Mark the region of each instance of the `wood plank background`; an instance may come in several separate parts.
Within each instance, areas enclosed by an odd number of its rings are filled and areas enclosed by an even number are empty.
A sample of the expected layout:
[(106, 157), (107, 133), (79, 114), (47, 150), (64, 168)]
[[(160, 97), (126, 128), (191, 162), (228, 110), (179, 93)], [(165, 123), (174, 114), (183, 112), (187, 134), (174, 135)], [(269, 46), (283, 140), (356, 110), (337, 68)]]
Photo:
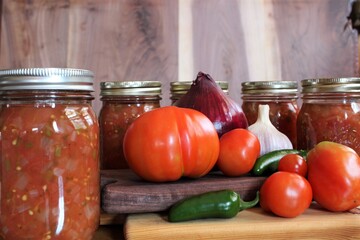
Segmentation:
[(101, 106), (99, 98), (99, 81), (152, 80), (162, 81), (163, 87), (162, 105), (169, 105), (169, 82), (175, 81), (193, 80), (199, 70), (208, 73), (216, 80), (229, 81), (229, 93), (236, 101), (241, 102), (241, 82), (246, 81), (271, 80), (300, 80), (305, 78), (322, 77), (359, 76), (358, 53), (358, 36), (357, 31), (346, 25), (351, 8), (351, 0), (203, 0), (12, 0), (1, 0), (1, 21), (0, 68), (37, 67), (69, 67), (90, 69), (95, 72), (96, 76), (94, 109), (98, 112)]

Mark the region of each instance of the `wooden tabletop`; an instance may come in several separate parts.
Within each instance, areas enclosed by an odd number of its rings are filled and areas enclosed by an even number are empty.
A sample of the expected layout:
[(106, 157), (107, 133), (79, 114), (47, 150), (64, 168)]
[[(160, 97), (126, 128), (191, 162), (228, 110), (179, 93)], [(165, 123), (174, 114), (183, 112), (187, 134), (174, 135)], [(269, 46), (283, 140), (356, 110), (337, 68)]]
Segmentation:
[(234, 218), (230, 219), (213, 219), (199, 220), (177, 223), (172, 223), (168, 222), (165, 215), (153, 213), (143, 214), (135, 214), (129, 215), (124, 228), (125, 239), (133, 240), (140, 239), (155, 239), (159, 240), (178, 239), (261, 239), (331, 239), (335, 240), (352, 239), (360, 239), (360, 215), (347, 212), (337, 213), (330, 212), (322, 209), (317, 205), (313, 205), (303, 214), (295, 218), (284, 218), (266, 213), (260, 208), (249, 209), (241, 212)]
[(93, 240), (121, 240), (125, 239), (124, 236), (123, 230), (123, 226), (122, 224), (119, 224), (115, 225), (101, 225), (96, 232), (95, 236), (94, 236)]

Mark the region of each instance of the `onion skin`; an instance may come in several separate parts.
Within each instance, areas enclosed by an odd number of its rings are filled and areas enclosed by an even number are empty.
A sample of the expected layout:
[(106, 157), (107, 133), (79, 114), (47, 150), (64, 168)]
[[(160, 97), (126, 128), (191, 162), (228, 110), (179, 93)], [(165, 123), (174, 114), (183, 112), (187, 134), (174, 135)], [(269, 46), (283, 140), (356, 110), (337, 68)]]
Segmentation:
[(227, 96), (208, 73), (199, 72), (196, 79), (193, 82), (187, 93), (174, 103), (175, 106), (186, 108), (191, 108), (199, 111), (206, 115), (214, 125), (217, 132), (220, 138), (225, 133), (233, 129), (240, 128), (247, 129), (248, 123), (245, 115), (240, 105)]

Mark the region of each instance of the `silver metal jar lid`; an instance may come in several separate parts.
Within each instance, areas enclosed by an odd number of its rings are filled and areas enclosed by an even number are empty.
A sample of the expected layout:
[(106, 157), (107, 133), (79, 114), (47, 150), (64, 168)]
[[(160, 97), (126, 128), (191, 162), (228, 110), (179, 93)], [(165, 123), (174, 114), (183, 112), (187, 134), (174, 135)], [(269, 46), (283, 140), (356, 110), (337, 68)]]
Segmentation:
[(245, 94), (296, 94), (298, 90), (298, 85), (297, 81), (251, 81), (247, 82), (243, 82), (241, 85), (242, 85), (242, 93)]
[(63, 68), (23, 68), (19, 69), (10, 69), (0, 70), (0, 91), (11, 90), (63, 90), (86, 91), (94, 91), (93, 84), (94, 75), (92, 71), (83, 69)]
[(360, 92), (360, 78), (351, 77), (349, 78), (326, 78), (310, 79), (306, 79), (301, 81), (302, 89), (302, 93), (333, 93)]
[(148, 96), (153, 95), (160, 95), (161, 93), (161, 82), (157, 81), (118, 81), (114, 82), (101, 82), (100, 85), (101, 92), (100, 93), (101, 96), (137, 96), (144, 95)]

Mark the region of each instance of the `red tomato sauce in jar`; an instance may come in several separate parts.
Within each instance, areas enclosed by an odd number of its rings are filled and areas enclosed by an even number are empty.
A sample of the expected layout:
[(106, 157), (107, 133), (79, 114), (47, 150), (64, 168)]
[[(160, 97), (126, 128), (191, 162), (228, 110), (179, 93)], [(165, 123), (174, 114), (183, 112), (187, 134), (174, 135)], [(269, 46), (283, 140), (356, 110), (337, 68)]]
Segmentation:
[(295, 149), (297, 145), (297, 129), (296, 125), (298, 113), (299, 111), (297, 103), (297, 82), (293, 81), (256, 81), (252, 82), (244, 82), (242, 85), (242, 100), (243, 98), (242, 108), (247, 118), (249, 125), (255, 123), (258, 117), (258, 106), (266, 104), (270, 106), (270, 113), (269, 117), (271, 122), (278, 130), (286, 135), (290, 140)]
[(308, 150), (312, 148), (318, 143), (322, 141), (331, 141), (343, 144), (352, 148), (360, 155), (360, 79), (356, 78), (335, 78), (333, 79), (311, 79), (302, 81), (303, 91), (303, 103), (298, 118), (297, 122), (298, 144), (299, 148)]
[(100, 129), (101, 161), (101, 169), (120, 169), (129, 168), (123, 152), (123, 139), (128, 126), (137, 118), (144, 113), (160, 107), (161, 83), (156, 81), (128, 81), (123, 82), (101, 82), (101, 92), (103, 105), (100, 111), (99, 119)]
[[(1, 159), (0, 170), (1, 174), (0, 223), (0, 236), (6, 239), (54, 239), (63, 240), (80, 239), (91, 240), (99, 224), (100, 206), (99, 143), (99, 128), (96, 116), (90, 104), (75, 92), (69, 91), (52, 91), (51, 95), (57, 99), (44, 100), (49, 97), (48, 92), (43, 90), (34, 92), (27, 90), (5, 93), (5, 98), (11, 99), (3, 107), (0, 117), (0, 127), (1, 135), (0, 144), (1, 150), (0, 155)], [(2, 86), (1, 75), (0, 71), (0, 89)], [(67, 95), (71, 95), (70, 100)]]

